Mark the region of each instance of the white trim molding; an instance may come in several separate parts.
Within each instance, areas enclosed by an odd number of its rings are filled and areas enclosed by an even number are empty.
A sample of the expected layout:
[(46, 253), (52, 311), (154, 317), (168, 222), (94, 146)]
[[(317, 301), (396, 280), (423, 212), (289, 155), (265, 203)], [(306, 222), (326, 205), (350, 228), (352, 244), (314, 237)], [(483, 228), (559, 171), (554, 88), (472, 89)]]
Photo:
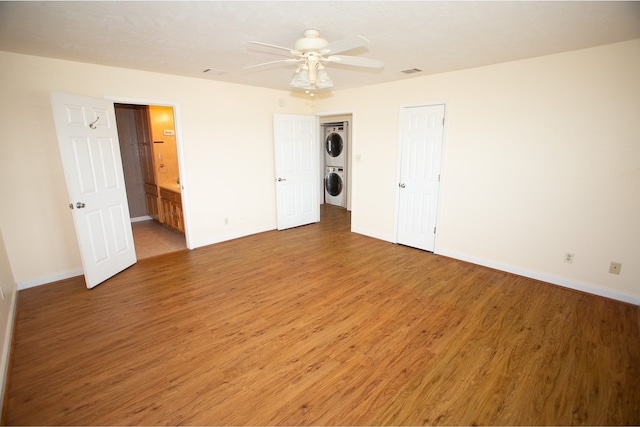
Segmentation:
[(17, 289), (18, 291), (54, 282), (67, 279), (78, 276), (83, 275), (84, 273), (82, 268), (78, 268), (80, 269), (75, 269), (56, 273), (51, 275), (44, 276), (33, 279), (17, 282)]
[(353, 227), (352, 225), (351, 232), (355, 233), (380, 240), (386, 241), (395, 244), (394, 237), (393, 235), (387, 235), (363, 229), (358, 227)]
[(4, 404), (6, 401), (6, 397), (5, 393), (8, 391), (7, 386), (8, 381), (10, 364), (15, 320), (17, 312), (17, 291), (11, 293), (10, 310), (8, 316), (5, 330), (4, 341), (2, 349), (2, 353), (0, 356), (0, 410), (4, 410)]
[(502, 263), (491, 260), (476, 257), (446, 249), (436, 252), (440, 255), (483, 266), (537, 280), (575, 290), (612, 299), (640, 306), (640, 296), (628, 294), (597, 286), (593, 284), (582, 282), (551, 274)]

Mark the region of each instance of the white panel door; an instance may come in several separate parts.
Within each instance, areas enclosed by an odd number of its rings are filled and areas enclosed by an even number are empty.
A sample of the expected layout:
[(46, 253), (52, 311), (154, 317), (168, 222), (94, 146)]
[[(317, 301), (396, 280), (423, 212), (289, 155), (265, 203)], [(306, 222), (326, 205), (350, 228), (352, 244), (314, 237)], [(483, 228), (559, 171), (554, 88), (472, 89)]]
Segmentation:
[(318, 190), (320, 185), (318, 169), (318, 143), (317, 120), (316, 116), (294, 115), (274, 115), (274, 122), (275, 160), (277, 211), (277, 229), (281, 230), (320, 221)]
[(401, 158), (399, 192), (399, 200), (397, 234), (397, 242), (406, 245), (429, 251), (434, 251), (435, 242), (436, 220), (444, 125), (444, 104), (433, 106), (409, 107), (403, 109), (401, 115), (401, 131), (400, 152)]
[(103, 100), (56, 92), (51, 92), (52, 107), (59, 145), (78, 242), (81, 254), (85, 279), (88, 289), (93, 287), (135, 263), (136, 257), (127, 199), (113, 103)]

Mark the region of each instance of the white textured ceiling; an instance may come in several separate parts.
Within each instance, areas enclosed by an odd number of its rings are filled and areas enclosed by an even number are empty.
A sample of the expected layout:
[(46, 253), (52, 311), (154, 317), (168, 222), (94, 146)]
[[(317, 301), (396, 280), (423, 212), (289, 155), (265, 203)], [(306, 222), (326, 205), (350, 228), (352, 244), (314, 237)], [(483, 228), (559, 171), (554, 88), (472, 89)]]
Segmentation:
[[(379, 70), (332, 64), (326, 66), (337, 90), (539, 56), (640, 38), (640, 2), (477, 1), (473, 2), (405, 1), (141, 1), (126, 2), (116, 1), (9, 2), (1, 1), (0, 6), (0, 50), (56, 58), (287, 90), (295, 65), (268, 66), (247, 70), (242, 68), (252, 64), (288, 58), (287, 52), (249, 44), (250, 39), (291, 48), (305, 28), (317, 28), (329, 42), (353, 35), (362, 35), (371, 41), (367, 47), (342, 53), (383, 60), (386, 66)], [(423, 69), (422, 73), (407, 75), (400, 71), (413, 68)], [(207, 68), (225, 71), (221, 74), (201, 72)]]

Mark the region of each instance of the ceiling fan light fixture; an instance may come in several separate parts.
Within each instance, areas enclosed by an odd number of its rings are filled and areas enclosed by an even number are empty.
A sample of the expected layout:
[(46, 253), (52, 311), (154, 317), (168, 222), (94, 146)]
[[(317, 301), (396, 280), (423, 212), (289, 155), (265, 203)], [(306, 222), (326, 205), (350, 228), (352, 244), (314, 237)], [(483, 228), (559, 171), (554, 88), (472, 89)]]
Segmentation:
[(296, 70), (290, 83), (291, 86), (298, 88), (308, 89), (312, 84), (310, 80), (310, 75), (308, 67), (305, 63)]
[(307, 61), (299, 67), (294, 74), (290, 83), (290, 85), (296, 88), (311, 90), (322, 89), (332, 87), (333, 83), (331, 79), (323, 66), (317, 62), (311, 62)]
[(333, 83), (330, 77), (323, 66), (319, 65), (316, 76), (316, 86), (319, 90), (320, 89), (331, 87), (333, 86)]

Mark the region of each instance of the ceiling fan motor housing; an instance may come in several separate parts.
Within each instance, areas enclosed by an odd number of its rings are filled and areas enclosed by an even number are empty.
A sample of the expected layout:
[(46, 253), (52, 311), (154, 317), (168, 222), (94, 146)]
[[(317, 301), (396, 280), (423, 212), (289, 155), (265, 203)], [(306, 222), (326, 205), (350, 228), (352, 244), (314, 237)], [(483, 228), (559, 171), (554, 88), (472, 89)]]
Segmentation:
[(328, 44), (328, 41), (319, 37), (320, 31), (313, 29), (308, 29), (303, 32), (304, 38), (299, 39), (295, 42), (294, 49), (300, 52), (318, 51)]

